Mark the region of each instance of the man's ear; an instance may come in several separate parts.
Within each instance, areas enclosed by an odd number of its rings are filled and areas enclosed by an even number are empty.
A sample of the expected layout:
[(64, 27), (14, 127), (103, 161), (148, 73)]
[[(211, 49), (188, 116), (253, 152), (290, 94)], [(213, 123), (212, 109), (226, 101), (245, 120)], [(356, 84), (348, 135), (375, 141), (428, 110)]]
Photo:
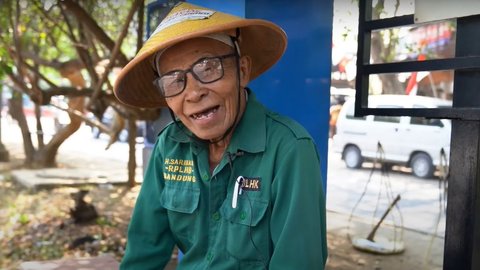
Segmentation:
[(250, 81), (251, 67), (251, 58), (248, 56), (242, 56), (240, 59), (240, 64), (239, 62), (240, 70), (240, 84), (242, 87), (246, 87)]

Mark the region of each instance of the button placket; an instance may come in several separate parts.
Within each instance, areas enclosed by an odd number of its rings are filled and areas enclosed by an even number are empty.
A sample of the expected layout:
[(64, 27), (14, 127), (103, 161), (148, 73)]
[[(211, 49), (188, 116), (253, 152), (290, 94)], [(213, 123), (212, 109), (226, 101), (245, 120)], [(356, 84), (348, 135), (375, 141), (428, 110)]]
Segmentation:
[(241, 211), (240, 215), (240, 219), (243, 220), (245, 220), (247, 216), (247, 213), (245, 211)]
[(210, 178), (208, 173), (207, 172), (203, 172), (201, 176), (203, 181), (207, 181), (206, 182), (210, 181)]
[(212, 219), (215, 221), (219, 221), (220, 219), (220, 214), (218, 211), (216, 212), (212, 215)]
[(213, 257), (213, 253), (212, 252), (208, 252), (207, 256), (206, 257), (207, 261), (210, 262), (212, 261)]

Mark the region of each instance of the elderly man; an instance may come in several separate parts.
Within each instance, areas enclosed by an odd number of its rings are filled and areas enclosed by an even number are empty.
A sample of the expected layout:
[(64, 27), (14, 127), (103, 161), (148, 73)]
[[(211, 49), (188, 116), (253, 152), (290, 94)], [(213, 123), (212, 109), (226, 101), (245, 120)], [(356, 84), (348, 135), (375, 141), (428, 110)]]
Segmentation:
[(286, 47), (286, 37), (282, 29), (268, 21), (242, 18), (181, 2), (163, 20), (139, 53), (122, 71), (115, 85), (115, 93), (120, 101), (131, 106), (146, 107), (169, 106), (173, 121), (159, 134), (130, 223), (126, 253), (121, 264), (121, 269), (162, 269), (169, 262), (175, 244), (184, 254), (177, 269), (323, 269), (327, 256), (325, 222), (325, 201), (321, 183), (319, 159), (314, 142), (305, 129), (292, 120), (270, 111), (257, 101), (253, 92), (247, 88), (249, 81), (261, 74), (278, 61)]

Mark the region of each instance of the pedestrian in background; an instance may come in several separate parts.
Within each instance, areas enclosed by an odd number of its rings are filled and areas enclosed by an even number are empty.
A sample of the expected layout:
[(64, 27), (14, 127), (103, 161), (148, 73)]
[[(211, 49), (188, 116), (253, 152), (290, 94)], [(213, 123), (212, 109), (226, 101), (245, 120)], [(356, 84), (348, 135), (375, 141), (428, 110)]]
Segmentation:
[(150, 160), (128, 230), (127, 247), (120, 269), (162, 269), (169, 261), (175, 244), (184, 255), (177, 269), (324, 269), (327, 256), (325, 220), (325, 201), (318, 155), (314, 141), (304, 128), (292, 120), (270, 111), (257, 100), (253, 91), (247, 87), (248, 83), (267, 70), (281, 58), (286, 47), (286, 35), (282, 29), (269, 21), (243, 18), (182, 2), (175, 6), (160, 24), (134, 59), (122, 70), (115, 84), (115, 94), (120, 101), (128, 105), (147, 108), (169, 106), (173, 121), (160, 132)]

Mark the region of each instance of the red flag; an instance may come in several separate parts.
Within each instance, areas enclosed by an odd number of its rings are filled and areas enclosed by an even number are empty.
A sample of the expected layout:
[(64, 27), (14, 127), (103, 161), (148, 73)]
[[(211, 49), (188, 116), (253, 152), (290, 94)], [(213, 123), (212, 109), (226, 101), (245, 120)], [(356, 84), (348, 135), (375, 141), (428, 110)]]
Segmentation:
[[(417, 80), (417, 73), (419, 72), (412, 72), (406, 87), (405, 92), (408, 95), (416, 95), (417, 91), (417, 82), (420, 80)], [(417, 61), (422, 61), (426, 59), (425, 55), (421, 54), (420, 53), (417, 59), (419, 60)], [(424, 77), (423, 75), (422, 79)]]

